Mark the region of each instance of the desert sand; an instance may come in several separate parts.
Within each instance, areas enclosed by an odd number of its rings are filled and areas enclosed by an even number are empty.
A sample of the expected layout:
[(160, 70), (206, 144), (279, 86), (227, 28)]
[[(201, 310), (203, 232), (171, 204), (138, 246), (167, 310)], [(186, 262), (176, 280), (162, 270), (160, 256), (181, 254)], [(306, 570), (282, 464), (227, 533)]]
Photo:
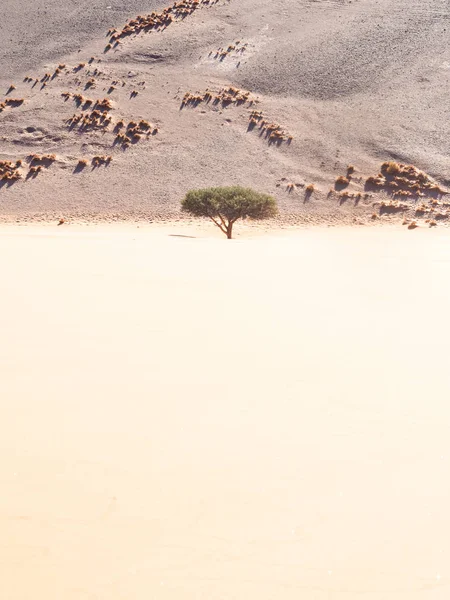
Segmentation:
[(324, 228), (243, 236), (229, 243), (212, 227), (175, 225), (168, 227), (95, 226), (87, 227), (3, 226), (0, 230), (1, 277), (0, 282), (0, 455), (0, 598), (7, 600), (232, 599), (379, 600), (447, 600), (450, 592), (449, 369), (450, 238), (444, 230), (388, 228)]
[[(449, 373), (450, 237), (445, 227), (450, 217), (450, 126), (447, 112), (450, 92), (449, 7), (444, 0), (183, 0), (174, 8), (168, 0), (2, 0), (0, 32), (0, 600), (360, 600), (448, 600), (450, 592)], [(237, 239), (229, 243), (213, 225), (182, 218), (179, 202), (189, 189), (235, 183), (274, 195), (281, 210), (276, 222), (237, 225)]]
[[(154, 12), (161, 14), (170, 1), (64, 0), (3, 0), (0, 27), (0, 104), (8, 99), (24, 100), (21, 105), (8, 105), (0, 114), (0, 160), (23, 161), (20, 181), (0, 183), (0, 219), (5, 220), (56, 219), (178, 219), (180, 200), (186, 191), (196, 187), (233, 184), (251, 186), (278, 198), (281, 221), (288, 223), (341, 223), (366, 222), (375, 215), (390, 223), (409, 218), (430, 219), (429, 209), (415, 214), (420, 195), (408, 197), (405, 204), (384, 210), (379, 203), (391, 197), (393, 190), (365, 190), (366, 178), (377, 175), (383, 161), (395, 160), (425, 170), (444, 192), (450, 188), (450, 130), (447, 115), (450, 90), (449, 9), (446, 0), (217, 0), (203, 1), (193, 13), (175, 15), (171, 24), (137, 32), (133, 23), (126, 34), (110, 42), (109, 28), (122, 31), (126, 23)], [(184, 94), (215, 95), (231, 87), (248, 95), (246, 102), (202, 102), (181, 107)], [(110, 98), (107, 122), (93, 128), (70, 120), (74, 114), (92, 115), (95, 101)], [(132, 139), (128, 146), (117, 140), (117, 123), (147, 121), (152, 127)], [(54, 162), (37, 175), (29, 171), (31, 154), (54, 154)], [(336, 177), (345, 175), (349, 164), (356, 168), (345, 194), (333, 191)], [(278, 143), (270, 143), (262, 124), (278, 126), (285, 137)], [(445, 224), (449, 215), (449, 206), (438, 206), (431, 218)], [(92, 169), (93, 157), (112, 156), (112, 162)], [(264, 115), (251, 131), (248, 122), (254, 109)], [(305, 196), (305, 187), (312, 183), (316, 189), (311, 197)], [(87, 167), (76, 169), (80, 160), (87, 160)]]

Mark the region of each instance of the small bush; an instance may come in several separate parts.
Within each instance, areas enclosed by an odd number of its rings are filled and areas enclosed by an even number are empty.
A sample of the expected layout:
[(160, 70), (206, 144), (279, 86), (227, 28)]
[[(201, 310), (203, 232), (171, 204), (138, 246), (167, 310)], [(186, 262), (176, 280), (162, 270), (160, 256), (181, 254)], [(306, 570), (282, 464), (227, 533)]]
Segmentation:
[(390, 162), (386, 162), (382, 164), (381, 168), (382, 172), (386, 173), (389, 175), (393, 176), (399, 174), (401, 170), (401, 166), (397, 162), (391, 161)]
[(348, 186), (350, 182), (348, 178), (343, 176), (338, 176), (335, 182), (336, 187), (338, 187), (340, 188)]

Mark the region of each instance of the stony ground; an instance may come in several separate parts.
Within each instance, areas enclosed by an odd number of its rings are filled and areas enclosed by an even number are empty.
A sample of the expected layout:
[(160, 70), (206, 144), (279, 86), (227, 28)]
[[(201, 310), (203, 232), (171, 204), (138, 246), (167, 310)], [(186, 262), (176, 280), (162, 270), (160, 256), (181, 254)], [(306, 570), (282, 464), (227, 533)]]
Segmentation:
[[(189, 188), (233, 184), (251, 186), (276, 196), (280, 206), (280, 220), (287, 223), (356, 223), (424, 220), (445, 223), (447, 219), (446, 192), (450, 179), (450, 127), (446, 113), (450, 84), (450, 51), (447, 44), (450, 9), (443, 0), (399, 0), (394, 7), (390, 1), (224, 0), (195, 2), (184, 0), (176, 11), (164, 2), (114, 2), (36, 1), (6, 0), (5, 17), (0, 24), (0, 161), (0, 217), (4, 220), (27, 219), (180, 219), (179, 200)], [(426, 172), (433, 190), (401, 185), (367, 185), (367, 178), (379, 176), (382, 163), (390, 161), (415, 167)], [(335, 184), (338, 177), (346, 178), (348, 183)]]

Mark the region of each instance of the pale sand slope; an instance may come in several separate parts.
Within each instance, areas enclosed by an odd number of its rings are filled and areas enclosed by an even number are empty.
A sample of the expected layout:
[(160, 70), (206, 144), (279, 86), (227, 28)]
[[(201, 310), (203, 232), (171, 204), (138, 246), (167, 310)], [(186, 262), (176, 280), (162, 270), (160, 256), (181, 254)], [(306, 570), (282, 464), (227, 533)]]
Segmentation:
[(7, 600), (99, 600), (290, 599), (447, 600), (450, 592), (449, 361), (450, 236), (442, 231), (318, 229), (290, 235), (229, 242), (221, 238), (173, 238), (167, 234), (203, 235), (198, 228), (174, 227), (168, 230), (11, 228), (1, 230), (0, 395), (2, 401), (0, 495), (0, 598)]
[[(366, 221), (374, 211), (375, 195), (356, 202), (326, 195), (337, 176), (345, 174), (348, 163), (357, 168), (350, 192), (364, 192), (363, 178), (378, 173), (382, 161), (393, 159), (414, 164), (434, 177), (443, 187), (450, 185), (450, 122), (447, 115), (450, 86), (449, 6), (447, 0), (219, 0), (159, 32), (143, 33), (123, 39), (121, 45), (104, 54), (108, 27), (122, 28), (127, 20), (165, 7), (170, 1), (68, 0), (4, 0), (0, 32), (0, 104), (12, 82), (17, 86), (10, 96), (24, 99), (24, 105), (0, 113), (0, 160), (24, 160), (30, 153), (55, 153), (56, 163), (36, 178), (0, 187), (0, 219), (72, 217), (83, 218), (175, 218), (179, 212), (179, 201), (189, 188), (233, 184), (248, 185), (277, 196), (283, 220), (291, 222), (351, 222), (354, 216)], [(257, 130), (247, 131), (252, 106), (202, 106), (179, 111), (183, 93), (218, 89), (231, 85), (251, 91), (267, 121), (277, 123), (294, 138), (290, 145), (270, 146)], [(120, 82), (110, 94), (113, 120), (107, 133), (70, 131), (66, 122), (78, 110), (73, 101), (61, 98), (61, 92), (80, 93), (93, 100), (104, 97), (115, 80)], [(142, 140), (124, 151), (114, 143), (113, 126), (122, 118), (127, 121), (145, 119), (158, 127), (158, 134)], [(77, 161), (99, 155), (113, 155), (111, 167), (75, 173)], [(43, 88), (23, 81), (25, 75), (40, 79), (63, 61), (67, 68)], [(214, 58), (216, 50), (237, 43), (247, 46), (243, 54), (232, 51), (221, 61)], [(305, 203), (304, 185), (315, 183), (317, 192)], [(97, 59), (75, 74), (72, 69), (92, 56)], [(287, 183), (298, 184), (294, 192), (288, 193)], [(95, 88), (83, 89), (93, 76)], [(130, 93), (136, 86), (140, 94), (132, 100)]]

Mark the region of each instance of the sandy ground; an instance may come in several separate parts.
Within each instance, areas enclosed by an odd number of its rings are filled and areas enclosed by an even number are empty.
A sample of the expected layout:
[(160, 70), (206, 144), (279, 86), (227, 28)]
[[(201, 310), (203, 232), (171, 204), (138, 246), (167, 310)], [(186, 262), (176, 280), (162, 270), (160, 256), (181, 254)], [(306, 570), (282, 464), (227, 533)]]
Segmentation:
[(449, 363), (450, 236), (444, 231), (393, 229), (318, 229), (229, 242), (205, 230), (175, 225), (169, 228), (136, 228), (2, 227), (0, 235), (1, 276), (0, 281), (0, 456), (0, 598), (7, 600), (104, 600), (297, 599), (447, 600), (450, 592)]
[[(64, 217), (94, 219), (172, 219), (178, 216), (180, 199), (190, 188), (236, 184), (251, 186), (278, 198), (282, 220), (291, 223), (352, 223), (354, 218), (368, 221), (375, 210), (376, 195), (358, 201), (327, 195), (337, 176), (344, 175), (349, 164), (356, 168), (349, 192), (363, 192), (365, 177), (377, 174), (383, 161), (393, 159), (423, 168), (444, 187), (450, 185), (450, 127), (447, 113), (450, 90), (449, 8), (447, 0), (250, 0), (218, 0), (160, 31), (132, 35), (105, 54), (108, 28), (122, 28), (127, 20), (170, 5), (169, 0), (82, 0), (3, 0), (0, 27), (0, 103), (8, 98), (25, 99), (23, 105), (0, 112), (0, 160), (23, 160), (22, 180), (13, 185), (0, 185), (0, 220)], [(106, 131), (69, 130), (66, 120), (80, 111), (72, 100), (63, 101), (64, 91), (94, 100), (110, 96), (112, 121)], [(201, 105), (180, 110), (183, 93), (215, 92), (230, 85), (250, 92), (254, 105)], [(115, 142), (114, 125), (122, 119), (129, 121), (149, 120), (159, 131), (124, 150)], [(263, 112), (266, 122), (277, 124), (293, 138), (291, 144), (269, 145), (258, 129), (248, 132), (249, 116), (254, 108)], [(29, 178), (26, 157), (33, 153), (54, 153), (57, 161), (38, 176)], [(79, 159), (91, 160), (95, 155), (112, 155), (110, 168), (75, 170)], [(67, 66), (43, 87), (41, 80), (45, 73), (53, 74), (61, 62)], [(306, 202), (305, 185), (315, 184), (315, 194)], [(230, 47), (234, 48), (221, 61), (215, 54)], [(401, 222), (403, 214), (383, 218)], [(81, 63), (86, 65), (76, 73), (72, 70)], [(131, 99), (132, 90), (138, 89), (139, 95)], [(11, 83), (17, 88), (7, 95)]]

